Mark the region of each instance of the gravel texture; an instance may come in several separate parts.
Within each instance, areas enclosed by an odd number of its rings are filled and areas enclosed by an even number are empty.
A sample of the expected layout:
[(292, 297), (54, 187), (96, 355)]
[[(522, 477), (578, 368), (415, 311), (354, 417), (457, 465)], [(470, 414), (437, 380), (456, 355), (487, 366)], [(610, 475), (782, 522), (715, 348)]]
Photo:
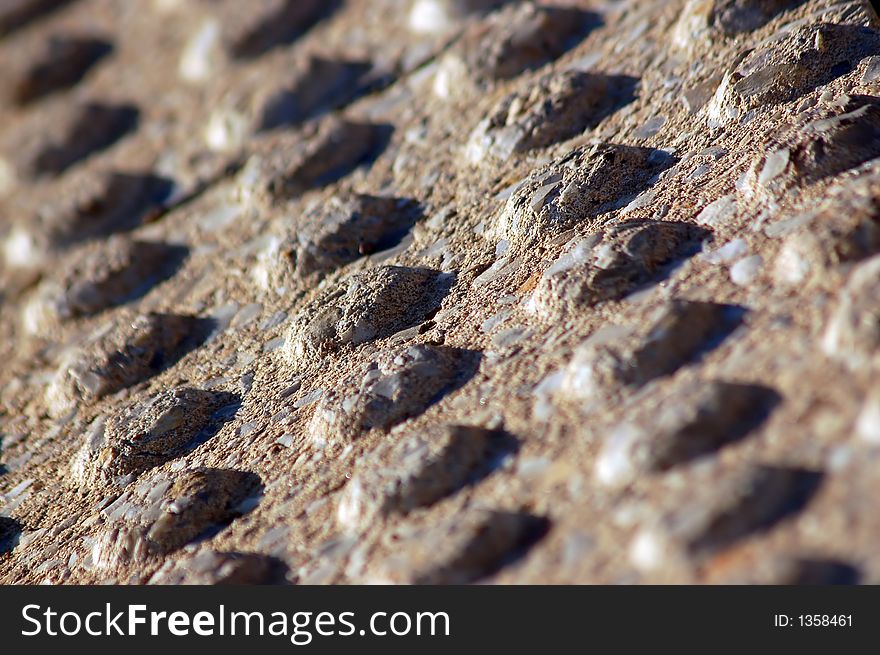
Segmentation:
[(253, 0), (9, 0), (0, 3), (0, 456), (0, 583), (239, 584), (306, 583), (880, 583), (880, 395), (880, 21), (874, 3), (861, 0)]

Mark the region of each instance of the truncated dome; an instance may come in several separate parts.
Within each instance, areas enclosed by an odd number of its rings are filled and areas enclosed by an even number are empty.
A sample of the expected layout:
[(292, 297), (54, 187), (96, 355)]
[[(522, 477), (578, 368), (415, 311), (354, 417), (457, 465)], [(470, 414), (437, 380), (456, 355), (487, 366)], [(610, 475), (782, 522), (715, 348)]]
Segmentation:
[(274, 141), (269, 142), (274, 146), (263, 160), (255, 160), (254, 166), (262, 172), (256, 176), (261, 180), (269, 178), (267, 191), (274, 201), (285, 201), (299, 196), (307, 191), (330, 184), (346, 176), (380, 149), (389, 130), (383, 125), (361, 122), (355, 122), (331, 116), (320, 125), (316, 133), (304, 143), (298, 138), (295, 150), (279, 149)]
[(96, 64), (113, 50), (112, 44), (104, 40), (90, 37), (55, 37), (50, 38), (46, 54), (16, 84), (14, 94), (15, 102), (20, 105), (26, 105), (51, 94), (76, 85)]
[(169, 474), (155, 475), (140, 482), (102, 511), (106, 522), (92, 539), (92, 564), (99, 568), (111, 569), (174, 552), (206, 532), (223, 527), (245, 512), (240, 506), (243, 501), (261, 492), (262, 487), (260, 478), (252, 473), (232, 469), (196, 468)]
[(140, 119), (140, 110), (136, 106), (128, 104), (106, 104), (95, 102), (90, 102), (81, 107), (70, 122), (64, 135), (57, 141), (46, 144), (35, 157), (32, 163), (32, 172), (36, 175), (58, 176), (87, 158), (111, 147), (118, 141), (137, 129)]
[(768, 233), (781, 237), (782, 244), (775, 261), (774, 278), (781, 285), (803, 287), (826, 284), (833, 274), (844, 266), (857, 263), (880, 252), (880, 224), (876, 219), (877, 200), (880, 196), (880, 181), (872, 174), (863, 178), (834, 185), (825, 191), (825, 198), (809, 213), (792, 212), (784, 214), (766, 229)]
[(419, 205), (408, 199), (357, 194), (341, 194), (323, 201), (306, 211), (293, 227), (294, 234), (284, 239), (276, 239), (260, 254), (252, 276), (263, 288), (281, 293), (296, 281), (312, 281), (362, 257), (397, 244), (420, 216)]
[(488, 576), (502, 566), (504, 561), (534, 543), (543, 536), (548, 526), (546, 519), (522, 512), (513, 512), (478, 509), (471, 509), (423, 527), (396, 543), (395, 552), (379, 563), (371, 573), (368, 581), (395, 584), (467, 584)]
[(620, 299), (641, 285), (651, 281), (664, 267), (675, 259), (695, 252), (706, 231), (691, 224), (659, 221), (633, 221), (613, 225), (576, 246), (571, 252), (565, 254), (544, 272), (529, 304), (531, 310), (542, 316), (552, 316), (581, 308), (594, 306), (602, 302)]
[(469, 138), (466, 148), (467, 157), (472, 164), (481, 164), (489, 158), (505, 160), (516, 153), (523, 153), (570, 139), (595, 126), (618, 107), (630, 101), (635, 79), (624, 76), (616, 76), (573, 70), (547, 73), (504, 98), (476, 128)]
[(301, 310), (288, 331), (284, 352), (291, 364), (300, 365), (303, 359), (335, 349), (345, 344), (356, 345), (391, 335), (398, 331), (421, 323), (439, 305), (448, 282), (447, 277), (432, 269), (394, 266), (381, 266), (376, 268), (355, 274), (320, 295)]
[(880, 102), (871, 97), (853, 96), (842, 106), (833, 111), (822, 111), (812, 120), (778, 136), (766, 153), (755, 158), (744, 180), (743, 191), (748, 198), (784, 200), (794, 189), (836, 176), (880, 156)]
[(792, 101), (817, 88), (847, 73), (861, 60), (880, 51), (880, 33), (864, 26), (817, 23), (793, 29), (782, 41), (767, 41), (761, 46), (745, 53), (732, 69), (725, 73), (713, 97), (704, 110), (710, 120), (718, 124), (739, 120), (746, 112)]
[(106, 241), (88, 244), (73, 254), (56, 275), (46, 280), (37, 288), (25, 307), (23, 321), (29, 331), (36, 334), (45, 334), (62, 321), (92, 315), (142, 296), (154, 285), (166, 277), (178, 267), (188, 251), (187, 247), (160, 242), (133, 240), (123, 236), (116, 236)]
[(822, 349), (826, 355), (853, 370), (868, 370), (880, 360), (880, 296), (880, 286), (876, 283), (880, 272), (880, 255), (875, 255), (857, 266), (852, 272), (845, 286), (840, 290), (836, 303), (831, 312), (822, 339)]
[(572, 151), (557, 161), (534, 172), (514, 191), (497, 217), (491, 236), (509, 241), (514, 246), (527, 247), (547, 238), (555, 237), (576, 225), (589, 225), (604, 211), (610, 210), (616, 201), (643, 191), (652, 178), (671, 164), (673, 160), (667, 153), (654, 149), (614, 144), (601, 144), (594, 146), (583, 146)]
[(359, 463), (356, 474), (346, 486), (339, 504), (337, 515), (341, 525), (353, 528), (369, 525), (376, 517), (399, 513), (403, 514), (413, 509), (430, 505), (455, 491), (466, 482), (486, 455), (495, 432), (477, 427), (456, 425), (443, 425), (414, 433), (399, 440), (386, 441)]
[(319, 114), (346, 105), (366, 88), (365, 77), (371, 69), (369, 62), (310, 56), (297, 67), (289, 84), (260, 101), (261, 106), (259, 124), (259, 130), (269, 130), (299, 123)]
[(660, 407), (651, 407), (651, 411), (640, 411), (612, 430), (606, 438), (596, 461), (595, 472), (599, 483), (610, 486), (626, 485), (647, 474), (668, 470), (715, 452), (744, 437), (761, 424), (778, 400), (778, 395), (770, 389), (759, 386), (710, 380), (689, 385), (677, 393), (684, 399), (675, 401), (671, 398)]
[(195, 553), (183, 555), (179, 560), (168, 560), (165, 565), (150, 578), (149, 585), (259, 585), (276, 583), (283, 580), (283, 564), (272, 557), (258, 553), (244, 552), (220, 552), (212, 550), (202, 550)]
[(688, 0), (672, 33), (673, 42), (676, 47), (689, 52), (695, 52), (701, 47), (709, 47), (717, 40), (726, 36), (731, 37), (760, 28), (782, 12), (802, 4), (805, 0)]
[(157, 394), (145, 401), (136, 402), (106, 421), (106, 425), (94, 425), (72, 463), (71, 470), (77, 480), (110, 482), (127, 476), (138, 475), (179, 455), (210, 425), (214, 412), (236, 400), (231, 394), (206, 391), (185, 387), (178, 387)]
[(324, 395), (316, 406), (309, 428), (309, 434), (316, 445), (349, 442), (372, 428), (387, 429), (410, 417), (420, 414), (446, 392), (452, 389), (471, 373), (475, 365), (474, 353), (453, 348), (419, 344), (399, 351), (391, 350), (382, 352), (367, 366)]
[(784, 519), (797, 514), (805, 508), (822, 485), (823, 474), (810, 470), (795, 468), (757, 465), (746, 467), (720, 479), (705, 477), (705, 493), (695, 496), (692, 491), (684, 490), (689, 496), (674, 508), (648, 521), (636, 535), (632, 543), (630, 555), (634, 565), (649, 572), (666, 566), (669, 571), (678, 566), (692, 564), (691, 559), (700, 560), (720, 552), (747, 536), (768, 530)]
[(530, 69), (535, 69), (557, 58), (572, 46), (594, 23), (592, 14), (571, 7), (549, 6), (532, 2), (511, 3), (511, 4), (490, 15), (481, 23), (473, 25), (453, 47), (440, 66), (458, 66), (466, 71), (470, 82), (482, 85), (499, 80), (510, 79)]
[(580, 402), (607, 394), (611, 395), (625, 387), (637, 388), (674, 373), (680, 368), (699, 359), (703, 352), (717, 345), (740, 323), (742, 311), (736, 307), (714, 303), (675, 299), (660, 306), (647, 325), (640, 325), (634, 330), (617, 326), (606, 331), (607, 336), (600, 331), (592, 335), (578, 346), (567, 366), (563, 369), (559, 392), (574, 402)]
[(190, 349), (196, 347), (206, 336), (213, 324), (211, 320), (185, 315), (151, 313), (136, 317), (132, 322), (108, 333), (97, 341), (65, 357), (47, 388), (45, 397), (48, 411), (54, 416), (60, 416), (80, 402), (98, 399), (137, 384), (152, 377), (164, 368), (173, 364)]
[(70, 201), (54, 206), (40, 208), (40, 215), (46, 221), (52, 244), (60, 249), (88, 239), (104, 237), (115, 233), (134, 229), (158, 212), (174, 190), (174, 183), (169, 179), (147, 172), (121, 171), (111, 171), (95, 175), (83, 175), (64, 179), (65, 189), (70, 191)]

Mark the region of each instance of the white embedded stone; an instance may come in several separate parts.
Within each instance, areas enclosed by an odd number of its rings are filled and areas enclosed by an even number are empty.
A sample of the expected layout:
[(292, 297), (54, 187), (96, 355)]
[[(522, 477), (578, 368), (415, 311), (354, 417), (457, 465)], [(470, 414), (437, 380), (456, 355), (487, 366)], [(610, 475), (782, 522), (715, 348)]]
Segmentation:
[[(448, 100), (456, 95), (457, 91), (461, 85), (467, 83), (468, 77), (468, 70), (466, 65), (460, 58), (454, 57), (445, 57), (440, 60), (433, 80), (432, 89), (435, 96), (443, 100)], [(474, 161), (469, 152), (469, 160)]]
[(668, 554), (671, 549), (669, 545), (658, 532), (646, 529), (639, 532), (631, 543), (629, 553), (630, 562), (638, 569), (644, 572), (650, 572), (658, 570), (668, 559)]
[(249, 122), (244, 115), (234, 110), (216, 110), (211, 115), (206, 126), (204, 136), (206, 145), (214, 151), (225, 152), (234, 150), (242, 145), (250, 129)]
[(436, 0), (416, 0), (411, 8), (408, 19), (408, 23), (411, 30), (417, 33), (426, 34), (438, 33), (447, 31), (454, 26), (454, 20), (447, 10), (446, 3)]
[(221, 31), (219, 22), (215, 19), (209, 19), (204, 22), (187, 44), (183, 52), (179, 63), (178, 72), (182, 79), (189, 82), (197, 83), (206, 81), (216, 69), (221, 56), (220, 43)]
[(880, 325), (876, 319), (880, 297), (877, 281), (880, 270), (880, 254), (867, 260), (854, 269), (846, 285), (840, 293), (837, 305), (829, 320), (822, 339), (822, 348), (825, 354), (853, 369), (869, 368), (879, 359), (877, 354), (880, 347)]
[(744, 258), (749, 252), (747, 242), (743, 239), (739, 238), (731, 241), (719, 248), (702, 256), (703, 260), (711, 264), (726, 264)]
[(857, 419), (856, 424), (856, 433), (861, 440), (872, 445), (880, 445), (880, 393), (874, 392), (867, 398)]
[(800, 252), (795, 241), (788, 240), (784, 243), (775, 261), (774, 270), (774, 277), (779, 283), (790, 285), (796, 285), (805, 281), (810, 273), (810, 266), (809, 262)]
[(740, 286), (748, 286), (753, 281), (760, 271), (763, 266), (763, 258), (758, 255), (753, 255), (739, 261), (730, 268), (730, 277), (733, 282)]
[(630, 482), (640, 470), (633, 459), (637, 456), (633, 451), (643, 442), (644, 436), (641, 430), (632, 424), (621, 424), (609, 436), (608, 442), (603, 448), (596, 461), (595, 468), (595, 475), (600, 484), (612, 487)]
[(10, 232), (3, 241), (2, 249), (5, 265), (11, 268), (34, 268), (39, 266), (44, 258), (44, 252), (33, 233), (17, 225)]
[(735, 213), (737, 205), (736, 196), (731, 194), (723, 197), (711, 203), (700, 212), (696, 218), (696, 222), (701, 225), (716, 226), (732, 218)]
[(790, 158), (790, 151), (786, 148), (772, 152), (767, 157), (758, 179), (758, 184), (764, 186), (777, 177), (783, 172), (788, 165)]

